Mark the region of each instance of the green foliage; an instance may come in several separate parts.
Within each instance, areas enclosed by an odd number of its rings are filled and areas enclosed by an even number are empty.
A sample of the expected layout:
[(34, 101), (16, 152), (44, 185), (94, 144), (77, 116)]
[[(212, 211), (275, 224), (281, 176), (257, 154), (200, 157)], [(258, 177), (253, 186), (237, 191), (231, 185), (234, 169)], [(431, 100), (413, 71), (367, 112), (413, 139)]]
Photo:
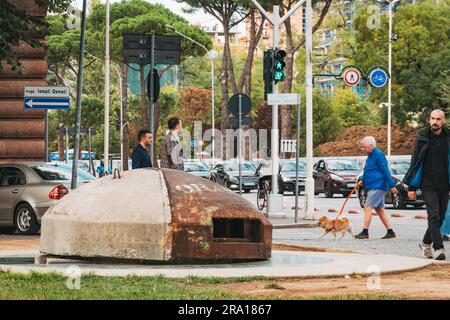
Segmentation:
[[(398, 34), (398, 40), (393, 42), (392, 49), (393, 109), (394, 117), (401, 125), (419, 115), (419, 121), (423, 122), (433, 108), (448, 108), (448, 102), (443, 94), (442, 85), (448, 74), (450, 60), (449, 55), (450, 44), (448, 40), (450, 35), (450, 6), (445, 2), (424, 1), (413, 4), (402, 3), (397, 9), (393, 17), (393, 32)], [(356, 45), (355, 63), (359, 65), (366, 71), (370, 66), (379, 65), (387, 66), (388, 60), (388, 20), (386, 15), (382, 15), (380, 29), (368, 29), (367, 22), (371, 14), (367, 12), (367, 5), (359, 11), (354, 23), (356, 34)], [(383, 89), (374, 89), (370, 101), (386, 102), (387, 88)]]
[(333, 95), (331, 99), (331, 106), (336, 114), (339, 118), (339, 126), (342, 128), (346, 128), (357, 125), (367, 125), (370, 118), (370, 112), (363, 102), (359, 96), (350, 89), (346, 88), (347, 89), (339, 89), (335, 90)]

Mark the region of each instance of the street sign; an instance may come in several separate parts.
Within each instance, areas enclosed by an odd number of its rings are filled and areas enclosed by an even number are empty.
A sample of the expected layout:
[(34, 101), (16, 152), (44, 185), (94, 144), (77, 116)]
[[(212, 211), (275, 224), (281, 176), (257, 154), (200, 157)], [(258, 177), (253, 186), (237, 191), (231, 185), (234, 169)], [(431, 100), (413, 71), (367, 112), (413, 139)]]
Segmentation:
[(344, 67), (342, 74), (343, 79), (345, 83), (349, 86), (356, 86), (360, 82), (362, 78), (362, 74), (359, 68), (353, 66), (349, 66), (345, 68)]
[[(181, 38), (178, 36), (155, 35), (155, 36), (147, 34), (125, 34), (123, 37), (123, 61), (126, 63), (135, 63), (144, 65), (151, 64), (151, 50), (153, 44), (154, 52), (154, 64), (176, 65), (180, 64), (181, 42)], [(152, 41), (154, 38), (154, 44)]]
[(296, 152), (297, 140), (281, 140), (281, 152), (291, 153)]
[(250, 112), (252, 103), (250, 97), (244, 94), (240, 93), (233, 95), (230, 99), (228, 103), (228, 112), (236, 116), (239, 116), (239, 100), (241, 100), (241, 115), (246, 115)]
[(387, 71), (380, 67), (375, 67), (371, 70), (369, 70), (369, 75), (368, 77), (371, 85), (378, 88), (385, 86), (388, 81), (389, 77)]
[(25, 98), (24, 101), (24, 109), (26, 110), (39, 109), (48, 109), (65, 110), (69, 110), (70, 108), (70, 98), (59, 98), (55, 99), (51, 98)]
[(296, 105), (300, 104), (300, 94), (292, 93), (282, 93), (280, 94), (268, 94), (267, 97), (267, 101), (268, 105)]
[(70, 106), (70, 88), (66, 86), (24, 86), (24, 110), (41, 109), (48, 109), (69, 110)]
[[(238, 127), (239, 125), (239, 118), (237, 117), (232, 117), (228, 118), (228, 124), (232, 127)], [(252, 119), (249, 117), (242, 117), (241, 120), (241, 125), (243, 126), (247, 125), (251, 125), (252, 123)]]
[(67, 86), (25, 86), (24, 89), (24, 97), (27, 98), (69, 98), (70, 96), (70, 88)]
[[(61, 128), (59, 130), (61, 134), (65, 135), (66, 133), (66, 129), (67, 129), (67, 133), (68, 135), (72, 135), (75, 134), (75, 128)], [(87, 135), (89, 134), (88, 129), (89, 128), (80, 128), (80, 134), (83, 135)], [(91, 128), (90, 131), (91, 136), (95, 135), (96, 134), (96, 130), (93, 128)]]

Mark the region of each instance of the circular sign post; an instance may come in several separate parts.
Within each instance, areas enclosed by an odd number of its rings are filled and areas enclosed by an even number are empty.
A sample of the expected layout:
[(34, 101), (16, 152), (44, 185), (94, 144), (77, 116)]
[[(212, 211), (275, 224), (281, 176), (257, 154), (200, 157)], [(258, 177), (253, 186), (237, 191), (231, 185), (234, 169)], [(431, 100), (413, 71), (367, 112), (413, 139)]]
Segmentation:
[(358, 85), (362, 78), (362, 73), (358, 67), (354, 66), (348, 66), (343, 69), (342, 73), (342, 77), (345, 83), (349, 86), (354, 86)]
[(368, 71), (368, 77), (370, 84), (374, 87), (379, 88), (385, 86), (388, 81), (389, 77), (388, 73), (384, 68), (380, 67), (374, 67)]
[(251, 110), (252, 103), (250, 97), (244, 94), (240, 93), (233, 95), (230, 99), (228, 103), (228, 112), (234, 115), (235, 116), (239, 116), (239, 105), (241, 102), (241, 115), (247, 115)]

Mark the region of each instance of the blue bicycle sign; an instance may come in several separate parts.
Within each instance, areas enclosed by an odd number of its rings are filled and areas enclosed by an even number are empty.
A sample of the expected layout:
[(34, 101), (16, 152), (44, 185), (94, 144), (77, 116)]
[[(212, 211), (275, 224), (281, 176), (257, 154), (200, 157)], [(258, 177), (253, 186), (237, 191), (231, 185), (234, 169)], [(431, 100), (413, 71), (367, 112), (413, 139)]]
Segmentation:
[(377, 88), (385, 86), (389, 78), (388, 74), (384, 69), (380, 68), (376, 68), (369, 72), (369, 80), (372, 86), (377, 87)]

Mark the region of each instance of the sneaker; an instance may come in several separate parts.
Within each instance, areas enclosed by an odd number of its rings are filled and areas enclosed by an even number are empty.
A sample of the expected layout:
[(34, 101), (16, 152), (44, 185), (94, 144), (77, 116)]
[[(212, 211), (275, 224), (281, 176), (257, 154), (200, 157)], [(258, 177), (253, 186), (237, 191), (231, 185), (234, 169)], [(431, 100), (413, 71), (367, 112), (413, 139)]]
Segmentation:
[(362, 232), (360, 233), (354, 237), (356, 238), (354, 239), (369, 239), (369, 235), (366, 233)]
[(434, 255), (434, 259), (437, 260), (445, 260), (446, 258), (444, 249), (443, 248), (441, 249), (435, 250)]
[(396, 238), (396, 236), (395, 232), (387, 232), (386, 235), (381, 238), (382, 239), (391, 239)]
[(422, 256), (428, 259), (432, 259), (433, 257), (432, 251), (431, 244), (425, 244), (422, 242), (418, 244), (421, 250)]

